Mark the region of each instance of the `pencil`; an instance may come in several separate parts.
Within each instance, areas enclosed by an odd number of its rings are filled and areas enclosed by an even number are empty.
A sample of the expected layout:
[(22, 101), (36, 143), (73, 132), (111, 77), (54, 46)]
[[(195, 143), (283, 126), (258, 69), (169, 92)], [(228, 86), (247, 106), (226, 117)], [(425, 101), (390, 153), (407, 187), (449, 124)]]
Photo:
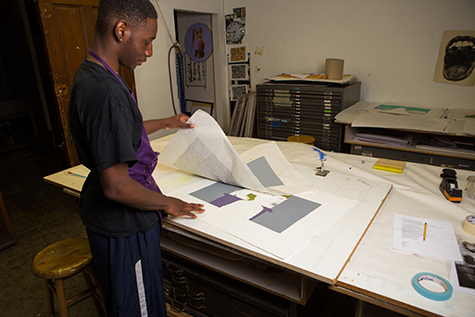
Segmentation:
[(71, 172), (68, 172), (68, 174), (70, 174), (74, 176), (82, 177), (83, 178), (88, 178), (86, 176)]
[(424, 242), (426, 238), (427, 227), (427, 223), (424, 224), (423, 240)]

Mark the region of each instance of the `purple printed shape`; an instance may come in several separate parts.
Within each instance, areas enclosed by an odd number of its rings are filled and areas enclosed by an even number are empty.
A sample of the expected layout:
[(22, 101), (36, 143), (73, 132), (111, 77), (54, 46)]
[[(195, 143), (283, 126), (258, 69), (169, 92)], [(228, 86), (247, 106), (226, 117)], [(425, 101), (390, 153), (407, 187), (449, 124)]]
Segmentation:
[(219, 208), (220, 208), (229, 204), (233, 203), (242, 199), (236, 196), (228, 194), (229, 193), (223, 193), (223, 196), (220, 197), (210, 202), (209, 203)]
[(264, 206), (262, 206), (263, 208), (263, 210), (248, 220), (252, 220), (251, 221), (267, 212), (272, 213), (273, 211), (272, 209)]

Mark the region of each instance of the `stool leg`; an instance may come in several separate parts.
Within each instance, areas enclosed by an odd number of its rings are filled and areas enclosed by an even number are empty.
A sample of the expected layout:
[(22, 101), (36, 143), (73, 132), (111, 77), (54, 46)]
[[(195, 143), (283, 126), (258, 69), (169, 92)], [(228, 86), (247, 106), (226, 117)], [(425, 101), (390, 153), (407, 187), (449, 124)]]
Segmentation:
[(104, 313), (103, 307), (101, 302), (102, 298), (99, 294), (97, 286), (95, 285), (94, 284), (91, 278), (90, 273), (87, 267), (86, 269), (82, 271), (83, 276), (86, 284), (89, 289), (91, 289), (91, 297), (93, 301), (99, 316), (102, 316)]
[(64, 282), (63, 279), (56, 279), (54, 283), (55, 283), (56, 293), (58, 301), (60, 314), (61, 317), (68, 317), (68, 310), (67, 303), (64, 286)]
[(94, 262), (92, 262), (86, 269), (88, 272), (93, 281), (93, 282), (97, 287), (98, 292), (102, 299), (103, 302), (103, 294), (101, 285), (98, 278), (97, 273)]
[(54, 297), (53, 292), (51, 288), (52, 287), (51, 283), (52, 284), (51, 280), (45, 280), (47, 279), (44, 280), (45, 286), (45, 291), (46, 303), (47, 313), (48, 317), (54, 317), (55, 313), (54, 306)]

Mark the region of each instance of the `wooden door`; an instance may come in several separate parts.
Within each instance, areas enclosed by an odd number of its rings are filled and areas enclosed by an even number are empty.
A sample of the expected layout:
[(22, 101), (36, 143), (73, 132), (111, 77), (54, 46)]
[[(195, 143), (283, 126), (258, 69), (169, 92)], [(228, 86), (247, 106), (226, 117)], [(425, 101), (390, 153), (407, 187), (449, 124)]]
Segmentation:
[[(68, 110), (71, 88), (75, 73), (85, 56), (93, 38), (99, 0), (37, 0), (37, 4), (49, 66), (51, 79), (62, 126), (63, 142), (70, 166), (80, 164), (69, 128), (68, 117)], [(133, 72), (121, 67), (118, 71), (136, 93)]]
[(3, 199), (1, 192), (0, 193), (0, 250), (2, 250), (12, 245), (16, 244), (14, 237), (13, 229), (9, 220), (9, 219)]

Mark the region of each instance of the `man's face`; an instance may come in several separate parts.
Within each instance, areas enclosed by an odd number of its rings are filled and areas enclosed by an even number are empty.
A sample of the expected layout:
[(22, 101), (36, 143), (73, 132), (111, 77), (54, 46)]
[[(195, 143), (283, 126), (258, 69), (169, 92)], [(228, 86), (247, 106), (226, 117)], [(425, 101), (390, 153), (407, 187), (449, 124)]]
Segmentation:
[(153, 51), (152, 42), (156, 37), (158, 25), (156, 19), (148, 18), (145, 26), (141, 25), (130, 27), (130, 35), (125, 42), (124, 48), (122, 50), (119, 57), (119, 63), (123, 66), (133, 71), (138, 66), (142, 65), (147, 59), (153, 55)]

